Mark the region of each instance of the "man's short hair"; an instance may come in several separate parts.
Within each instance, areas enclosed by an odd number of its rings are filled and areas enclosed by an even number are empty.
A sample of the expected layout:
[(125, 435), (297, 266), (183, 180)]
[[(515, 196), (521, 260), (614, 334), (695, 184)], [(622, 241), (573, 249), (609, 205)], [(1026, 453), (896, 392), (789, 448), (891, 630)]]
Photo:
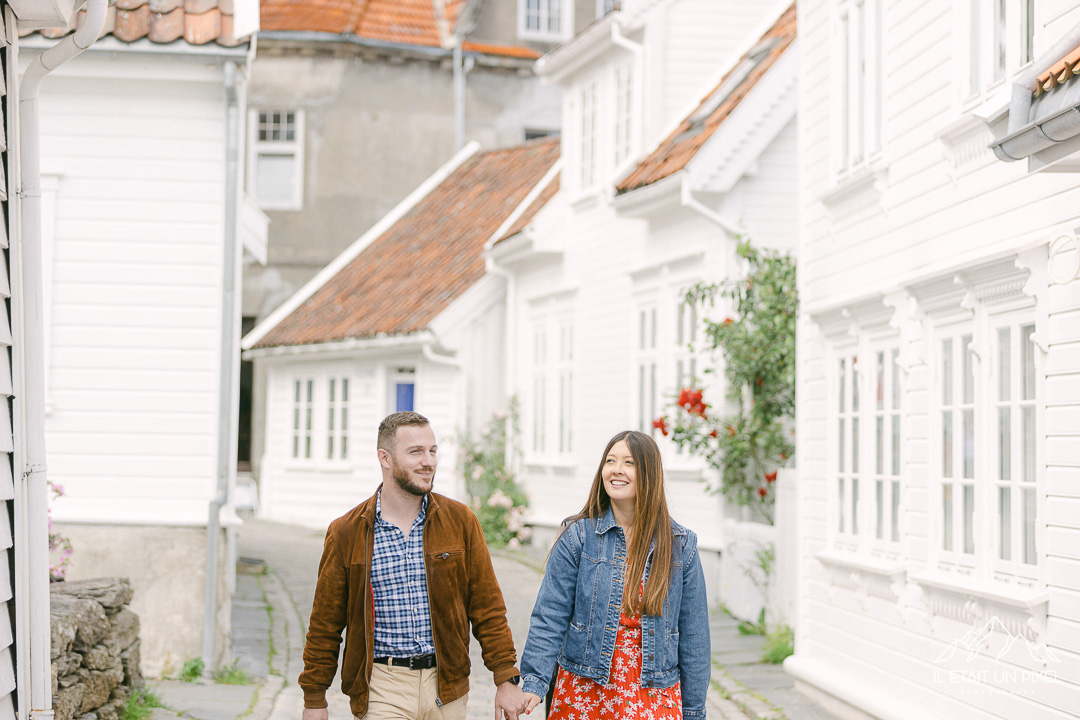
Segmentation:
[(383, 419), (379, 426), (377, 445), (377, 449), (386, 449), (389, 453), (393, 451), (397, 428), (405, 426), (426, 426), (431, 424), (427, 418), (413, 411), (405, 411), (392, 414)]

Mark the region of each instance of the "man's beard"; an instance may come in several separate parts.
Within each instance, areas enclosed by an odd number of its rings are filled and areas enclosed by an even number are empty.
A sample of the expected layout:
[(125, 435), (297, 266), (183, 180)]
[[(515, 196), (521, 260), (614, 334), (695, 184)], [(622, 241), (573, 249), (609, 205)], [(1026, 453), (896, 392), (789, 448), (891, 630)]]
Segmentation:
[[(396, 462), (392, 461), (392, 476), (399, 488), (413, 495), (422, 497), (428, 493), (431, 488), (426, 488), (420, 485), (410, 477), (408, 473), (400, 469)], [(431, 482), (433, 487), (434, 475), (433, 471), (431, 478)]]

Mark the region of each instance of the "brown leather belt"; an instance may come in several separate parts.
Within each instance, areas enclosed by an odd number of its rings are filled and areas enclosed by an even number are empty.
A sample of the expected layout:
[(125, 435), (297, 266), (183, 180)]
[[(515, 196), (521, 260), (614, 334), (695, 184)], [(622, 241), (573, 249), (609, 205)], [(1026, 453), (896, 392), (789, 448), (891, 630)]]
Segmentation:
[(407, 667), (413, 670), (429, 669), (436, 667), (436, 657), (433, 653), (428, 655), (416, 656), (407, 658), (385, 657), (377, 657), (373, 658), (373, 662), (381, 664), (390, 665), (400, 667)]

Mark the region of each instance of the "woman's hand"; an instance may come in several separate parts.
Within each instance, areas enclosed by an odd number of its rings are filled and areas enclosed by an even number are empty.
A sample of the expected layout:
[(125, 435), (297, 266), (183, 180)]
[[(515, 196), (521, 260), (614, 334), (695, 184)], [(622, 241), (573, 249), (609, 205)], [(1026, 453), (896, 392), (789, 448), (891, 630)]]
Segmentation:
[(542, 701), (542, 698), (534, 694), (529, 692), (525, 692), (524, 695), (528, 698), (528, 702), (526, 706), (525, 713), (528, 714)]

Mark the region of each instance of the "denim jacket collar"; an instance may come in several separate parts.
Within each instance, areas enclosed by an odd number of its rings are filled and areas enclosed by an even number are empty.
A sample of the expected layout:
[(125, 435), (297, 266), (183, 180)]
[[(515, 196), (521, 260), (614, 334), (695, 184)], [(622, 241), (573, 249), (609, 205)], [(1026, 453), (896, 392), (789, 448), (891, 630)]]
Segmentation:
[[(618, 525), (614, 517), (612, 508), (609, 506), (602, 516), (597, 519), (594, 524), (596, 534), (601, 536)], [(685, 536), (688, 532), (686, 528), (672, 521), (672, 533), (676, 536)]]

